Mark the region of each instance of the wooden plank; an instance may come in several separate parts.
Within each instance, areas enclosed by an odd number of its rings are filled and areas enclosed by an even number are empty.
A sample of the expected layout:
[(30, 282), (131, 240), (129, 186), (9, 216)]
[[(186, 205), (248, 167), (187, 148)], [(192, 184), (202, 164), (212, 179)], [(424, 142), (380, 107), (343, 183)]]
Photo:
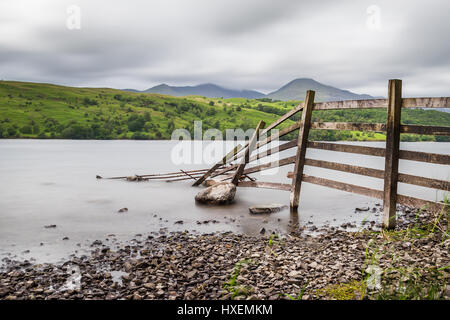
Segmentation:
[[(295, 139), (290, 141), (273, 148), (266, 151), (261, 152), (254, 156), (250, 157), (249, 162), (250, 163), (254, 161), (273, 154), (284, 151), (297, 146), (297, 139)], [(211, 176), (214, 177), (223, 174), (232, 170), (238, 167), (239, 164), (234, 164), (229, 167), (214, 174)]]
[(278, 183), (254, 181), (241, 181), (238, 183), (238, 187), (251, 187), (260, 188), (275, 189), (279, 190), (290, 191), (292, 185), (288, 184)]
[(448, 126), (433, 126), (411, 125), (401, 125), (401, 133), (419, 134), (430, 135), (439, 135), (450, 136), (450, 127)]
[[(385, 157), (385, 149), (383, 148), (372, 147), (362, 146), (343, 144), (323, 142), (308, 142), (308, 148), (320, 149), (322, 150), (342, 152), (366, 155), (372, 156), (376, 156)], [(429, 153), (414, 151), (400, 150), (399, 155), (400, 159), (407, 160), (431, 163), (436, 164), (450, 165), (450, 155), (442, 154)]]
[(265, 124), (265, 122), (263, 121), (259, 121), (254, 133), (250, 140), (248, 145), (245, 151), (244, 156), (233, 177), (231, 182), (235, 185), (237, 185), (238, 181), (244, 170), (246, 165), (249, 161), (249, 157), (251, 153), (254, 149), (256, 145), (256, 143), (260, 133), (259, 131), (264, 128)]
[(379, 190), (359, 186), (355, 185), (322, 178), (307, 175), (303, 174), (303, 182), (305, 182), (323, 186), (340, 190), (348, 192), (362, 195), (379, 199), (383, 199), (383, 192)]
[(204, 181), (215, 171), (223, 165), (227, 163), (228, 159), (234, 156), (242, 147), (239, 143), (237, 146), (236, 146), (218, 162), (205, 173), (202, 177), (195, 181), (195, 183), (191, 186), (197, 186), (201, 184)]
[(449, 209), (449, 205), (443, 203), (425, 200), (399, 194), (398, 196), (397, 194), (397, 202), (400, 204), (411, 207), (416, 208), (423, 209), (432, 212), (439, 212), (444, 209), (448, 210)]
[[(370, 197), (379, 199), (383, 199), (384, 195), (384, 192), (379, 190), (354, 185), (318, 177), (303, 175), (303, 182), (310, 183), (339, 190), (357, 194)], [(401, 204), (415, 208), (420, 208), (425, 207), (426, 210), (434, 212), (437, 212), (445, 208), (449, 208), (448, 204), (441, 203), (425, 200), (403, 195), (397, 195), (397, 202)]]
[(382, 132), (386, 131), (386, 125), (381, 123), (357, 123), (335, 122), (313, 122), (311, 125), (311, 129), (330, 130), (342, 130), (361, 131), (365, 131)]
[(352, 100), (340, 101), (322, 102), (314, 104), (314, 110), (321, 110), (344, 109), (364, 109), (383, 108), (387, 108), (387, 99), (370, 99), (366, 100)]
[(249, 174), (259, 172), (265, 170), (271, 169), (272, 168), (279, 167), (295, 163), (295, 156), (291, 156), (283, 159), (266, 163), (255, 166), (244, 170), (244, 174)]
[(402, 107), (405, 108), (449, 108), (450, 103), (449, 105), (450, 98), (448, 97), (424, 97), (420, 98), (403, 98), (402, 101)]
[[(278, 134), (275, 134), (268, 137), (262, 141), (259, 141), (256, 146), (255, 150), (256, 150), (265, 145), (276, 139), (280, 138), (293, 131), (294, 131), (300, 127), (300, 121), (293, 124), (278, 132)], [(242, 153), (241, 155), (237, 155), (233, 160), (237, 160), (243, 157)]]
[[(388, 99), (369, 99), (367, 100), (351, 100), (341, 101), (319, 102), (314, 104), (314, 110), (321, 110), (344, 109), (364, 109), (383, 108), (387, 108)], [(402, 108), (449, 108), (449, 103), (450, 97), (423, 97), (419, 98), (402, 98)]]
[[(264, 135), (268, 132), (299, 112), (303, 109), (303, 103), (301, 103), (293, 109), (283, 115), (271, 124), (265, 129), (262, 131), (262, 135)], [(266, 140), (263, 144), (259, 143), (257, 145), (256, 149), (257, 149), (273, 140), (276, 137), (268, 137)], [(243, 156), (241, 153), (238, 157), (239, 151), (236, 156), (231, 159), (231, 161), (237, 160)], [(296, 129), (298, 129), (298, 127), (296, 128), (291, 130), (284, 133), (285, 134), (278, 135), (278, 137), (280, 137)], [(248, 145), (248, 141), (244, 146), (244, 147), (241, 151), (245, 149)], [(283, 129), (280, 133), (284, 131), (287, 131)]]
[(330, 151), (335, 151), (342, 152), (359, 154), (384, 157), (385, 153), (385, 149), (376, 147), (359, 146), (355, 145), (343, 144), (323, 142), (318, 142), (312, 141), (308, 143), (308, 147), (318, 149)]
[[(244, 170), (243, 174), (249, 174), (258, 172), (271, 169), (272, 168), (280, 167), (291, 164), (295, 163), (295, 156), (291, 156), (283, 159), (270, 162), (258, 165), (253, 167), (247, 168)], [(224, 177), (223, 181), (227, 180), (232, 178), (232, 176)], [(224, 172), (219, 175), (222, 175), (227, 172)]]
[(269, 156), (276, 153), (284, 151), (297, 146), (297, 139), (295, 139), (279, 145), (266, 151), (261, 152), (254, 156), (250, 157), (250, 162)]
[(400, 159), (407, 160), (423, 162), (431, 163), (436, 164), (450, 165), (450, 155), (420, 152), (414, 151), (400, 150), (400, 151), (399, 155)]
[(397, 79), (389, 80), (387, 117), (386, 130), (386, 148), (384, 177), (383, 208), (383, 227), (386, 228), (391, 229), (395, 227), (397, 195), (398, 177), (399, 153), (400, 135), (401, 110), (402, 106), (402, 81)]
[(352, 165), (332, 162), (320, 160), (310, 159), (305, 159), (305, 165), (317, 167), (345, 172), (355, 174), (373, 177), (383, 179), (384, 177), (384, 171), (376, 169), (363, 167)]
[[(323, 168), (327, 169), (334, 170), (355, 174), (367, 176), (375, 178), (384, 179), (384, 171), (382, 170), (357, 166), (326, 161), (321, 160), (309, 159), (305, 159), (305, 165)], [(407, 174), (399, 173), (398, 176), (398, 182), (420, 186), (435, 189), (449, 191), (450, 189), (450, 181), (446, 181), (411, 175)], [(292, 178), (293, 174), (292, 172), (288, 172), (287, 178)]]
[(297, 152), (295, 158), (294, 175), (293, 175), (291, 192), (290, 197), (290, 206), (293, 211), (297, 210), (299, 202), (304, 165), (307, 146), (310, 127), (311, 127), (311, 121), (312, 113), (314, 105), (314, 101), (315, 91), (309, 90), (306, 92), (306, 96), (304, 104), (304, 109), (302, 115), (301, 124), (299, 130), (297, 148)]
[(283, 115), (277, 120), (271, 124), (265, 129), (262, 132), (263, 136), (265, 134), (283, 122), (296, 114), (303, 109), (304, 104), (302, 103), (290, 111)]

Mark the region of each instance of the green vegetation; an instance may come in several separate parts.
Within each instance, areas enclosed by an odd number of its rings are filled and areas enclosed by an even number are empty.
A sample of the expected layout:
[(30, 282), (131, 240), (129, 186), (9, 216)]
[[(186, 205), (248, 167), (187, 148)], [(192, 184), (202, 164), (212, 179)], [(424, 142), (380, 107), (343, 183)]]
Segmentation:
[[(139, 93), (103, 88), (78, 88), (36, 83), (0, 81), (0, 138), (43, 138), (82, 139), (170, 139), (173, 130), (179, 128), (187, 129), (193, 136), (193, 121), (203, 120), (203, 131), (212, 128), (217, 128), (223, 132), (227, 129), (241, 128), (245, 130), (255, 127), (260, 119), (269, 124), (297, 105), (300, 101), (278, 101), (267, 98), (257, 99), (234, 98), (228, 99), (195, 96), (175, 97), (156, 94)], [(384, 122), (386, 116), (384, 110), (327, 110), (313, 112), (313, 121)], [(450, 125), (450, 113), (409, 109), (402, 112), (403, 123), (430, 125)], [(310, 135), (312, 140), (348, 140), (357, 141), (384, 140), (385, 136), (379, 133), (348, 131), (327, 131), (313, 130)], [(417, 135), (402, 135), (403, 141), (444, 141), (446, 137), (421, 136)], [(300, 118), (302, 114), (298, 114), (281, 124), (280, 129), (287, 127)], [(296, 138), (297, 133), (293, 132), (282, 138), (288, 140)]]
[(361, 300), (364, 298), (366, 290), (366, 284), (363, 280), (359, 281), (354, 280), (353, 282), (347, 283), (332, 285), (323, 289), (316, 290), (315, 293), (320, 296), (323, 296), (329, 299), (340, 300)]
[(242, 266), (245, 264), (250, 264), (251, 262), (250, 260), (244, 259), (235, 264), (232, 275), (230, 277), (229, 281), (224, 284), (223, 287), (230, 295), (231, 300), (232, 299), (238, 296), (245, 296), (245, 297), (251, 294), (252, 290), (252, 288), (247, 286), (240, 285), (237, 280), (238, 277), (241, 271)]

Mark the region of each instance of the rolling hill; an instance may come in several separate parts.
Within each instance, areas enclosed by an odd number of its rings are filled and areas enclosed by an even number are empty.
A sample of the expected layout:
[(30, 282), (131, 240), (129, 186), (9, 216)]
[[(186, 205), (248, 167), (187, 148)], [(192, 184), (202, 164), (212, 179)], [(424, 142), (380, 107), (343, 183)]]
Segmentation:
[[(250, 99), (244, 98), (231, 98), (227, 99), (198, 96), (177, 97), (159, 94), (131, 92), (106, 88), (81, 88), (39, 83), (8, 81), (0, 81), (0, 138), (81, 139), (170, 139), (174, 129), (183, 128), (193, 134), (193, 121), (203, 120), (203, 130), (214, 128), (222, 131), (239, 128), (246, 130), (254, 127), (261, 119), (268, 124), (298, 105), (299, 101), (274, 101), (269, 98)], [(319, 110), (313, 112), (313, 121), (361, 122), (378, 123), (386, 121), (386, 111), (381, 109), (367, 110)], [(402, 122), (410, 124), (437, 125), (450, 126), (450, 114), (433, 110), (405, 109), (402, 113)], [(311, 140), (382, 140), (386, 137), (381, 133), (349, 131), (313, 130), (310, 135)], [(420, 136), (404, 134), (401, 140), (414, 141), (448, 141), (447, 137)], [(300, 113), (283, 122), (280, 129), (291, 125), (302, 117)], [(297, 137), (297, 132), (292, 132), (282, 139), (293, 139)]]

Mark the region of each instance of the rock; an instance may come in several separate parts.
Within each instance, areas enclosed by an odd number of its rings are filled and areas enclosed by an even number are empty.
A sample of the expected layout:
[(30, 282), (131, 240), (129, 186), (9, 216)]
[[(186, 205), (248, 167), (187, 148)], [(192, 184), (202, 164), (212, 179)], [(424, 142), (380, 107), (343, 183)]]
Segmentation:
[(51, 228), (56, 228), (56, 226), (54, 223), (53, 225), (49, 225), (43, 226), (48, 229)]
[(220, 182), (201, 191), (196, 195), (195, 199), (197, 202), (209, 204), (227, 204), (232, 202), (234, 198), (236, 191), (236, 186), (229, 182)]
[(207, 187), (213, 186), (214, 185), (218, 183), (217, 181), (213, 180), (209, 179), (211, 180), (207, 180), (203, 182), (203, 185)]
[(371, 209), (368, 207), (358, 207), (354, 209), (357, 211), (368, 211)]
[(61, 240), (69, 240), (69, 237), (65, 237)]
[(264, 227), (260, 229), (259, 233), (261, 234), (265, 234), (266, 230)]
[(179, 220), (174, 223), (175, 224), (183, 224), (183, 220)]
[(255, 214), (261, 214), (278, 212), (288, 207), (286, 205), (278, 204), (263, 204), (261, 205), (256, 205), (249, 207), (249, 209), (250, 213)]
[(127, 212), (128, 210), (129, 209), (125, 207), (118, 210), (119, 213)]
[(291, 271), (288, 275), (288, 277), (293, 278), (297, 278), (301, 277), (301, 272), (297, 271), (293, 270), (295, 271)]
[(95, 240), (91, 245), (91, 246), (102, 245), (102, 242), (99, 240)]

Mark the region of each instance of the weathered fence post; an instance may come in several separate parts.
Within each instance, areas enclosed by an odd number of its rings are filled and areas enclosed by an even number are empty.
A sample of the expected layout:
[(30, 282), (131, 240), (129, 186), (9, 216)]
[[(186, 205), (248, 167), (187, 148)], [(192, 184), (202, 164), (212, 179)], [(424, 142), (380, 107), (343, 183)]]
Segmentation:
[(249, 162), (250, 155), (251, 153), (254, 149), (256, 145), (257, 141), (259, 137), (259, 131), (265, 127), (265, 122), (261, 120), (258, 124), (254, 133), (250, 139), (241, 162), (237, 168), (231, 182), (236, 185), (238, 184), (239, 179), (241, 176), (247, 163)]
[(304, 107), (302, 113), (301, 125), (300, 125), (297, 144), (297, 151), (295, 159), (295, 165), (292, 180), (291, 192), (290, 197), (290, 206), (292, 210), (297, 210), (299, 204), (299, 200), (301, 187), (301, 183), (303, 172), (309, 132), (311, 124), (311, 118), (314, 105), (314, 100), (315, 92), (309, 89), (306, 93), (306, 97), (304, 103)]
[(209, 177), (212, 173), (223, 165), (224, 165), (228, 162), (230, 158), (235, 157), (236, 153), (240, 151), (242, 147), (239, 143), (235, 148), (225, 155), (222, 160), (218, 162), (212, 167), (201, 177), (197, 180), (196, 180), (192, 186), (197, 186), (199, 185)]
[(395, 227), (396, 221), (397, 186), (398, 182), (399, 149), (400, 139), (401, 107), (402, 109), (402, 81), (397, 79), (389, 80), (387, 113), (386, 134), (386, 149), (385, 160), (384, 183), (383, 217), (383, 227), (391, 229)]

